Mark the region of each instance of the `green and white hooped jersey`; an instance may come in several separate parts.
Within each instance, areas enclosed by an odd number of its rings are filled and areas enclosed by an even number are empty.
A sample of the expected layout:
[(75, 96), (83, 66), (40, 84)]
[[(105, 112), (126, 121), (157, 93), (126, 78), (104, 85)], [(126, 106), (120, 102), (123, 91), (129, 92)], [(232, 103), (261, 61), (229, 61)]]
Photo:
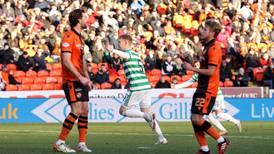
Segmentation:
[(131, 50), (126, 50), (128, 51), (124, 51), (129, 55), (130, 58), (126, 60), (123, 60), (123, 66), (125, 73), (127, 79), (130, 85), (130, 91), (139, 91), (144, 90), (151, 89), (150, 83), (149, 82), (147, 78), (145, 73), (145, 69), (140, 57), (139, 54)]

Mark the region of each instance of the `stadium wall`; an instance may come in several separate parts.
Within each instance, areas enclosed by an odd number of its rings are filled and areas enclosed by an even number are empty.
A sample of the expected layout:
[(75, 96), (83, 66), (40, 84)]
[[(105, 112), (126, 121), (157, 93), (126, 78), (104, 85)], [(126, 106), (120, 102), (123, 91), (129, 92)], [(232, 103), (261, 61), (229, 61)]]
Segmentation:
[[(0, 123), (55, 123), (62, 122), (70, 111), (65, 98), (11, 98), (7, 95), (4, 95), (8, 98), (3, 98), (3, 93), (1, 93), (0, 104)], [(168, 91), (164, 90), (156, 91), (153, 90), (152, 95), (152, 109), (155, 114), (156, 112), (157, 120), (165, 122), (176, 122), (189, 121), (190, 117), (191, 97), (193, 95), (194, 89), (184, 89), (179, 93), (175, 93), (179, 90), (172, 91), (174, 90)], [(226, 112), (243, 121), (274, 121), (274, 98), (225, 98)], [(89, 105), (90, 109), (89, 118), (89, 122), (142, 122), (142, 119), (135, 119), (125, 118), (118, 113), (119, 108), (123, 101), (123, 97), (126, 91), (116, 90), (106, 90), (104, 91), (100, 90), (95, 93), (105, 94), (98, 97), (91, 95)], [(51, 95), (51, 91), (47, 91), (47, 96)], [(40, 95), (46, 96), (46, 94), (40, 93)], [(56, 90), (52, 93), (56, 95)], [(30, 94), (30, 92), (25, 92), (26, 94)], [(113, 95), (109, 96), (108, 97), (108, 93)], [(13, 96), (17, 92), (13, 92)], [(61, 90), (59, 94), (62, 94)], [(31, 94), (33, 94), (32, 90)]]

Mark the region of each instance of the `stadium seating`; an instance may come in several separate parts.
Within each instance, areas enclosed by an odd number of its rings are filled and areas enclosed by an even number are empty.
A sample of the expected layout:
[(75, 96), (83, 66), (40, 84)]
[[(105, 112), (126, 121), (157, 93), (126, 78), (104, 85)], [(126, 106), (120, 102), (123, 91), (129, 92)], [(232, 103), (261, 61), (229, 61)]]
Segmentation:
[(50, 72), (50, 77), (60, 77), (62, 74), (61, 70), (54, 70)]
[(56, 63), (52, 64), (52, 70), (54, 71), (63, 69), (62, 68), (62, 67), (61, 63)]
[(17, 70), (17, 66), (14, 64), (7, 64), (6, 66), (8, 71), (13, 70), (11, 71), (16, 71)]
[(34, 71), (30, 70), (26, 72), (26, 77), (37, 77), (37, 73)]
[(170, 83), (171, 82), (171, 78), (168, 76), (163, 76), (163, 77), (166, 81)]
[(46, 63), (46, 65), (47, 69), (51, 71), (52, 69), (52, 65), (48, 63)]
[(21, 84), (23, 85), (19, 85), (18, 88), (19, 91), (25, 91), (30, 90), (30, 85), (26, 84)]
[(15, 85), (7, 85), (6, 87), (6, 91), (17, 91), (18, 89), (19, 88)]
[(14, 72), (14, 77), (17, 78), (21, 78), (26, 76), (26, 73), (23, 71), (18, 70)]
[(40, 78), (35, 78), (34, 80), (34, 84), (45, 84), (46, 82), (46, 78), (48, 77), (38, 77)]
[(46, 79), (46, 83), (49, 84), (54, 84), (58, 83), (58, 82), (57, 78), (53, 77), (47, 77)]
[(44, 70), (42, 70), (38, 72), (37, 75), (39, 77), (48, 77), (49, 76), (49, 72)]
[(35, 78), (29, 77), (25, 77), (27, 78), (22, 78), (22, 82), (21, 83), (26, 85), (30, 85), (34, 83)]
[(191, 75), (183, 75), (182, 78), (182, 82), (184, 82), (188, 80), (193, 76)]
[(224, 83), (224, 87), (233, 87), (233, 82), (229, 80), (226, 80)]
[(42, 89), (45, 90), (54, 90), (54, 84), (44, 84)]
[(43, 85), (41, 84), (34, 84), (30, 86), (30, 90), (42, 90)]
[(111, 84), (106, 82), (107, 83), (102, 83), (101, 85), (101, 89), (111, 89), (112, 85)]
[(150, 75), (157, 76), (161, 76), (161, 70), (157, 69), (153, 69), (150, 71)]
[(179, 83), (180, 81), (181, 83), (182, 79), (179, 75), (175, 75), (171, 76), (171, 82), (175, 77)]

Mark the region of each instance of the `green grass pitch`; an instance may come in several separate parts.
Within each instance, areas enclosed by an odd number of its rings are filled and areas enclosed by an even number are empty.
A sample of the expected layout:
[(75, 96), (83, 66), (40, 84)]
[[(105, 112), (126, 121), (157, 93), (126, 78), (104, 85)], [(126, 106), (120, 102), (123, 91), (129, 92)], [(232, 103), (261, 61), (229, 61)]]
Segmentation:
[[(160, 123), (160, 125), (169, 142), (167, 145), (153, 145), (156, 139), (153, 133), (146, 123), (89, 123), (88, 140), (87, 142), (88, 146), (92, 148), (94, 154), (192, 154), (198, 150), (199, 146), (193, 135), (193, 131), (190, 123), (188, 122), (176, 123)], [(0, 124), (0, 154), (26, 154), (53, 153), (52, 146), (56, 139), (60, 130), (61, 124)], [(230, 133), (227, 137), (232, 143), (226, 154), (274, 154), (274, 122), (243, 122), (243, 133), (238, 133), (235, 127), (231, 123), (225, 122), (224, 126), (228, 129)], [(77, 126), (74, 127), (67, 141), (70, 147), (74, 148), (77, 144), (78, 138)], [(213, 139), (208, 137), (209, 146), (213, 154), (217, 154), (216, 143)]]

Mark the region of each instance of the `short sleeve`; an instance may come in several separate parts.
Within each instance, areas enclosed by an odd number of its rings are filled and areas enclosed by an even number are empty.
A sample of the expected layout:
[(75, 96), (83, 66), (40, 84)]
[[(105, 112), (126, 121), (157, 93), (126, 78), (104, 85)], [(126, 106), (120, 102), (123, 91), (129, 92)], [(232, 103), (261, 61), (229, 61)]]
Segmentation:
[(221, 55), (222, 50), (221, 49), (220, 45), (215, 43), (208, 51), (208, 65), (218, 66), (220, 62), (219, 62)]
[(72, 52), (73, 40), (73, 36), (69, 35), (70, 34), (65, 34), (62, 39), (61, 46), (61, 50), (62, 54), (64, 52)]

